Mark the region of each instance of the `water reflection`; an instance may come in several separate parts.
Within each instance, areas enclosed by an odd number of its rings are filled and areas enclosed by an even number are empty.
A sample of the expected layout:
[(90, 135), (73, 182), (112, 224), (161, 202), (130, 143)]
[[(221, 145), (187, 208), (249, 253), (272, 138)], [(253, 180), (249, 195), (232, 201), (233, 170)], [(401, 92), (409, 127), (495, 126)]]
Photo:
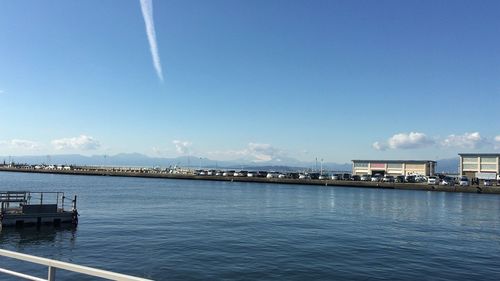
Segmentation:
[(54, 226), (43, 226), (39, 227), (26, 227), (22, 228), (10, 227), (4, 227), (0, 232), (0, 244), (7, 244), (19, 247), (35, 245), (43, 245), (49, 243), (52, 245), (56, 245), (63, 243), (72, 246), (75, 244), (77, 228), (70, 226), (52, 227)]
[(314, 186), (137, 179), (105, 177), (94, 177), (0, 174), (0, 179), (6, 186), (27, 189), (37, 189), (47, 186), (79, 195), (82, 218), (78, 229), (4, 229), (0, 234), (2, 248), (155, 279), (184, 280), (202, 279), (251, 280), (255, 279), (276, 280), (364, 280), (368, 279), (389, 280), (500, 280), (498, 263), (500, 250), (500, 196), (481, 194), (460, 194), (454, 193)]

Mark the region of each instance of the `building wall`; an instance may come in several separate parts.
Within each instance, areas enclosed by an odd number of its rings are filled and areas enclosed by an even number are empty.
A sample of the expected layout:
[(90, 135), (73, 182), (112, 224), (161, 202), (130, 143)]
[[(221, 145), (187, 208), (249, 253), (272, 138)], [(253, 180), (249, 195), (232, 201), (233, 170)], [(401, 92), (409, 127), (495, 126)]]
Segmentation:
[(352, 173), (355, 175), (373, 174), (378, 173), (382, 173), (395, 176), (400, 175), (433, 175), (435, 170), (435, 164), (431, 161), (423, 163), (405, 162), (404, 161), (398, 162), (371, 161), (364, 161), (360, 162), (356, 161), (353, 161), (353, 166)]
[(494, 173), (499, 176), (500, 172), (500, 154), (498, 155), (465, 154), (467, 155), (460, 155), (460, 175), (463, 175), (474, 178), (477, 172), (488, 173)]

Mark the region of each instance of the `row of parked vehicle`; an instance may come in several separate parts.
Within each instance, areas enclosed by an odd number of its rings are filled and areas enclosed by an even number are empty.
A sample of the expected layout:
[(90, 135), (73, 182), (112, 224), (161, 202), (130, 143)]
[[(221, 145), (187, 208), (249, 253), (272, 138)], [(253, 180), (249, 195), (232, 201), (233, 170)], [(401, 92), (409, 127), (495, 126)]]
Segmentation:
[[(400, 175), (396, 176), (379, 174), (367, 175), (352, 175), (349, 173), (338, 173), (334, 174), (313, 172), (309, 173), (290, 172), (286, 173), (285, 172), (251, 171), (240, 170), (242, 171), (229, 170), (225, 171), (217, 170), (196, 170), (194, 174), (202, 176), (242, 177), (278, 178), (282, 179), (317, 180), (332, 180), (355, 181), (365, 181), (391, 183), (425, 183), (432, 185), (455, 186), (453, 185), (467, 186), (471, 185), (471, 181), (465, 176), (459, 177), (455, 177), (444, 175), (431, 176), (415, 175)], [(490, 186), (494, 185), (495, 181), (491, 180), (483, 180), (482, 182), (484, 186)]]
[(247, 171), (243, 170), (239, 171), (233, 170), (227, 170), (223, 171), (219, 170), (196, 170), (194, 175), (207, 176), (237, 177), (250, 177), (273, 178), (303, 179), (314, 179), (325, 180), (329, 179), (334, 180), (351, 180), (351, 174), (347, 173), (330, 175), (327, 173), (312, 172), (308, 173), (291, 172), (259, 171)]
[(494, 185), (496, 181), (495, 180), (487, 179), (482, 180), (476, 179), (475, 178), (472, 182), (467, 176), (462, 176), (457, 178), (446, 176), (442, 177), (436, 176), (432, 176), (428, 178), (428, 184), (431, 185), (438, 185), (453, 186), (457, 184), (460, 186), (469, 186), (473, 184), (479, 185), (481, 182), (483, 186), (492, 186)]

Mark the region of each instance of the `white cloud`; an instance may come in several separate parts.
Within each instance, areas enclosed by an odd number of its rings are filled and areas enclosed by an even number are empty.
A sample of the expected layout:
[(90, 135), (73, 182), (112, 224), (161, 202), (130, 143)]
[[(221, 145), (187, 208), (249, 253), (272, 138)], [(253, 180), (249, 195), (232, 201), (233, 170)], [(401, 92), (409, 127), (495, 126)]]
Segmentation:
[(36, 142), (28, 140), (18, 139), (13, 139), (11, 140), (6, 141), (2, 141), (1, 140), (0, 145), (5, 145), (11, 148), (18, 149), (30, 150), (34, 150), (39, 148), (39, 144)]
[(54, 146), (56, 150), (65, 150), (69, 149), (84, 150), (94, 150), (99, 148), (100, 146), (100, 142), (93, 138), (94, 137), (83, 135), (81, 135), (77, 137), (57, 139), (52, 141), (52, 145)]
[(390, 148), (395, 149), (411, 149), (424, 147), (434, 143), (431, 139), (428, 138), (425, 134), (416, 132), (411, 132), (408, 134), (401, 133), (393, 136), (389, 139), (388, 143)]
[(192, 143), (188, 141), (174, 140), (172, 142), (175, 146), (176, 147), (176, 151), (180, 154), (188, 154)]
[(373, 148), (380, 151), (383, 151), (387, 149), (387, 145), (383, 143), (381, 143), (377, 141), (378, 142), (374, 142), (372, 145)]
[(254, 157), (254, 161), (257, 162), (262, 162), (274, 160), (278, 160), (275, 158), (279, 158), (279, 154), (282, 152), (278, 149), (269, 144), (252, 143), (248, 143), (248, 147), (246, 150), (247, 154)]
[(481, 137), (480, 133), (478, 132), (475, 132), (471, 133), (466, 133), (462, 135), (453, 135), (455, 134), (450, 135), (445, 139), (443, 140), (441, 144), (446, 147), (455, 147), (468, 148), (473, 149), (480, 148), (488, 144), (488, 142), (485, 138)]
[(209, 152), (209, 154), (219, 156), (224, 156), (229, 158), (233, 158), (237, 157), (244, 158), (248, 160), (253, 162), (282, 161), (285, 156), (286, 158), (286, 153), (282, 150), (271, 145), (272, 144), (254, 143), (249, 143), (246, 148), (239, 150), (217, 151)]
[(495, 136), (494, 140), (495, 144), (495, 149), (500, 149), (500, 135), (496, 135), (498, 136)]
[(399, 133), (394, 135), (388, 139), (386, 143), (380, 142), (376, 142), (372, 144), (372, 147), (377, 150), (396, 149), (413, 149), (425, 147), (434, 144), (434, 141), (426, 136), (424, 133), (414, 132), (407, 133)]
[(140, 0), (140, 4), (145, 24), (147, 36), (149, 43), (154, 66), (157, 74), (160, 80), (163, 81), (163, 77), (161, 64), (158, 50), (155, 30), (153, 18), (153, 5), (152, 0)]
[(168, 149), (164, 149), (160, 147), (152, 147), (153, 155), (158, 156), (162, 156), (166, 155), (169, 151)]

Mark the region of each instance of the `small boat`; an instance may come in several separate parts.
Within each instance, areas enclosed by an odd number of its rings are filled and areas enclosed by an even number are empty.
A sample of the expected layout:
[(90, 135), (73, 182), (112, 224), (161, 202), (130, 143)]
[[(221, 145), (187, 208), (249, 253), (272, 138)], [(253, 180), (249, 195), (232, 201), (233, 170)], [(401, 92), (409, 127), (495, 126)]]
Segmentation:
[[(73, 200), (66, 198), (63, 192), (40, 192), (18, 191), (8, 191), (4, 192), (0, 192), (0, 202), (1, 206), (0, 221), (0, 228), (13, 226), (17, 227), (49, 225), (59, 226), (63, 224), (70, 224), (77, 227), (78, 221), (78, 213), (76, 207), (76, 195)], [(65, 210), (65, 200), (71, 200), (71, 210)]]

